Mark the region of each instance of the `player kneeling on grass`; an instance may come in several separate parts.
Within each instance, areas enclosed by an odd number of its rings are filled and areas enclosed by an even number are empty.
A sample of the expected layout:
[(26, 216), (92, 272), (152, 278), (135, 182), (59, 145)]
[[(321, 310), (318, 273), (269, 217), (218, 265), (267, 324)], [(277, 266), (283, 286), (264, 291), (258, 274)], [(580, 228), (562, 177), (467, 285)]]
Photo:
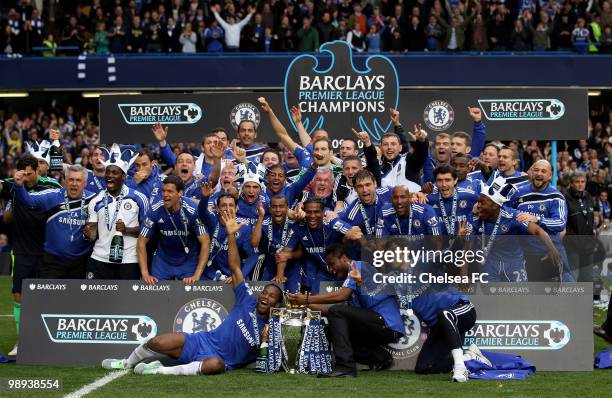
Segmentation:
[(451, 287), (443, 289), (433, 287), (426, 292), (414, 298), (412, 302), (412, 309), (419, 318), (429, 326), (430, 332), (419, 354), (415, 368), (415, 373), (424, 374), (446, 373), (452, 370), (452, 382), (467, 382), (469, 374), (464, 362), (468, 360), (476, 360), (491, 367), (491, 362), (483, 355), (475, 344), (470, 345), (464, 354), (462, 347), (462, 342), (466, 332), (472, 329), (476, 321), (476, 312), (473, 304), (469, 301), (468, 297)]
[[(335, 356), (334, 372), (327, 374), (320, 374), (319, 377), (353, 377), (357, 375), (357, 362), (369, 365), (370, 370), (384, 370), (390, 368), (394, 362), (392, 356), (384, 347), (396, 341), (404, 335), (404, 328), (398, 303), (395, 297), (387, 291), (378, 291), (362, 286), (362, 281), (372, 281), (375, 268), (364, 262), (352, 260), (346, 247), (341, 244), (334, 243), (326, 248), (325, 254), (330, 273), (344, 280), (342, 287), (336, 292), (316, 295), (288, 294), (288, 299), (292, 304), (306, 305), (315, 310), (320, 310), (326, 315), (329, 325), (329, 337), (332, 343)], [(335, 304), (327, 308), (319, 304)], [(350, 305), (338, 304), (348, 301)]]
[[(270, 308), (279, 306), (283, 298), (282, 290), (274, 284), (267, 285), (257, 299), (246, 285), (240, 267), (240, 260), (235, 235), (242, 226), (236, 222), (235, 210), (229, 209), (221, 215), (228, 232), (228, 261), (231, 273), (235, 296), (235, 305), (223, 323), (211, 332), (185, 333), (166, 333), (155, 337), (135, 349), (127, 359), (107, 359), (102, 362), (102, 367), (109, 370), (134, 368), (136, 374), (199, 375), (217, 374), (244, 366), (256, 360), (264, 327), (268, 322)], [(148, 364), (142, 361), (165, 355), (178, 360), (182, 365), (165, 367), (157, 360)]]

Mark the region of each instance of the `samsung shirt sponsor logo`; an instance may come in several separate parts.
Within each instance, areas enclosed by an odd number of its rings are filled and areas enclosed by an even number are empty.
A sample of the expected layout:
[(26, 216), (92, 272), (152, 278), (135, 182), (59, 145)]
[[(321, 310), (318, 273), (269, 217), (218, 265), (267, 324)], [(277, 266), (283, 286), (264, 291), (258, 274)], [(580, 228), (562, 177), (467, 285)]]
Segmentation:
[(147, 315), (100, 315), (78, 314), (40, 314), (51, 341), (55, 343), (66, 343), (113, 344), (140, 344), (157, 335), (157, 323)]
[(68, 217), (59, 217), (58, 219), (59, 223), (64, 224), (70, 225), (83, 226), (86, 224), (86, 220), (82, 219), (76, 219)]
[(479, 320), (473, 328), (465, 334), (464, 345), (477, 344), (481, 349), (494, 350), (557, 350), (562, 348), (570, 341), (571, 333), (566, 324), (556, 320)]
[(192, 103), (158, 103), (156, 104), (117, 104), (120, 110), (126, 123), (132, 125), (161, 123), (168, 124), (193, 124), (197, 122), (201, 119), (203, 112), (199, 105)]
[(559, 99), (479, 99), (478, 102), (485, 116), (489, 120), (556, 120), (561, 118), (565, 112), (565, 105)]

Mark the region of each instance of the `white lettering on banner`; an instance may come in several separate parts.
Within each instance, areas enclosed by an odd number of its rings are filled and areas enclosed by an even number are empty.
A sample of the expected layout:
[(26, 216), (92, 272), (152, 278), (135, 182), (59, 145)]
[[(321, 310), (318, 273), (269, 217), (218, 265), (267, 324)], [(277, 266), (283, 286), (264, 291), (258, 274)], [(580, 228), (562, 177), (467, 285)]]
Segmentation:
[(105, 319), (89, 318), (91, 319), (75, 318), (70, 319), (62, 318), (58, 318), (57, 331), (128, 331), (128, 320), (124, 319)]
[(541, 112), (545, 110), (544, 102), (539, 101), (537, 102), (491, 102), (491, 111), (494, 112), (500, 111), (501, 112), (507, 112), (511, 111), (518, 112), (532, 112), (537, 111)]
[(320, 90), (324, 91), (341, 90), (382, 90), (385, 86), (385, 76), (381, 75), (369, 76), (371, 75), (360, 76), (341, 75), (337, 76), (315, 76), (311, 78), (310, 76), (300, 76), (300, 90)]
[(130, 106), (130, 116), (170, 116), (172, 115), (177, 116), (181, 115), (181, 106)]

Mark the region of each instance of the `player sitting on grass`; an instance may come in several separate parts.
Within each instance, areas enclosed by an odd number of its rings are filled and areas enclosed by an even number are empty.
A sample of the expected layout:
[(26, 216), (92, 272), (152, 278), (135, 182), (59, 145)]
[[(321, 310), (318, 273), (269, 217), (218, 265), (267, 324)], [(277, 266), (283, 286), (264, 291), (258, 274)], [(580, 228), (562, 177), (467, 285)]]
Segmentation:
[[(228, 261), (231, 272), (236, 304), (223, 323), (217, 328), (209, 332), (187, 333), (166, 333), (155, 337), (135, 349), (127, 359), (105, 359), (102, 363), (102, 367), (110, 370), (134, 368), (135, 374), (200, 375), (220, 374), (225, 371), (242, 367), (256, 360), (264, 327), (268, 322), (270, 308), (279, 306), (283, 298), (282, 290), (274, 284), (268, 284), (257, 299), (246, 285), (240, 267), (240, 260), (235, 235), (242, 225), (237, 223), (235, 210), (229, 209), (221, 215), (228, 232)], [(158, 360), (147, 364), (142, 361), (164, 355), (175, 359), (184, 364), (165, 368)]]

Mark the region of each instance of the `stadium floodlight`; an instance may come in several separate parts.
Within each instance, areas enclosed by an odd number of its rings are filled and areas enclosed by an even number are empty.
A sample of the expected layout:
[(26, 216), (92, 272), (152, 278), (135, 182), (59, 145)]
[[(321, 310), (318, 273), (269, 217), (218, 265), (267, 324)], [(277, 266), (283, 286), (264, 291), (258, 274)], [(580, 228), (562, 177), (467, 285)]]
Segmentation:
[(102, 92), (83, 92), (82, 95), (83, 98), (98, 98), (103, 95), (138, 95), (142, 94), (142, 93), (138, 91), (130, 92), (118, 92), (108, 91), (104, 91)]
[(601, 91), (599, 90), (589, 90), (588, 92), (588, 96), (599, 96), (601, 95)]
[(29, 96), (29, 93), (27, 92), (14, 92), (8, 91), (10, 92), (0, 92), (0, 98), (24, 98)]

